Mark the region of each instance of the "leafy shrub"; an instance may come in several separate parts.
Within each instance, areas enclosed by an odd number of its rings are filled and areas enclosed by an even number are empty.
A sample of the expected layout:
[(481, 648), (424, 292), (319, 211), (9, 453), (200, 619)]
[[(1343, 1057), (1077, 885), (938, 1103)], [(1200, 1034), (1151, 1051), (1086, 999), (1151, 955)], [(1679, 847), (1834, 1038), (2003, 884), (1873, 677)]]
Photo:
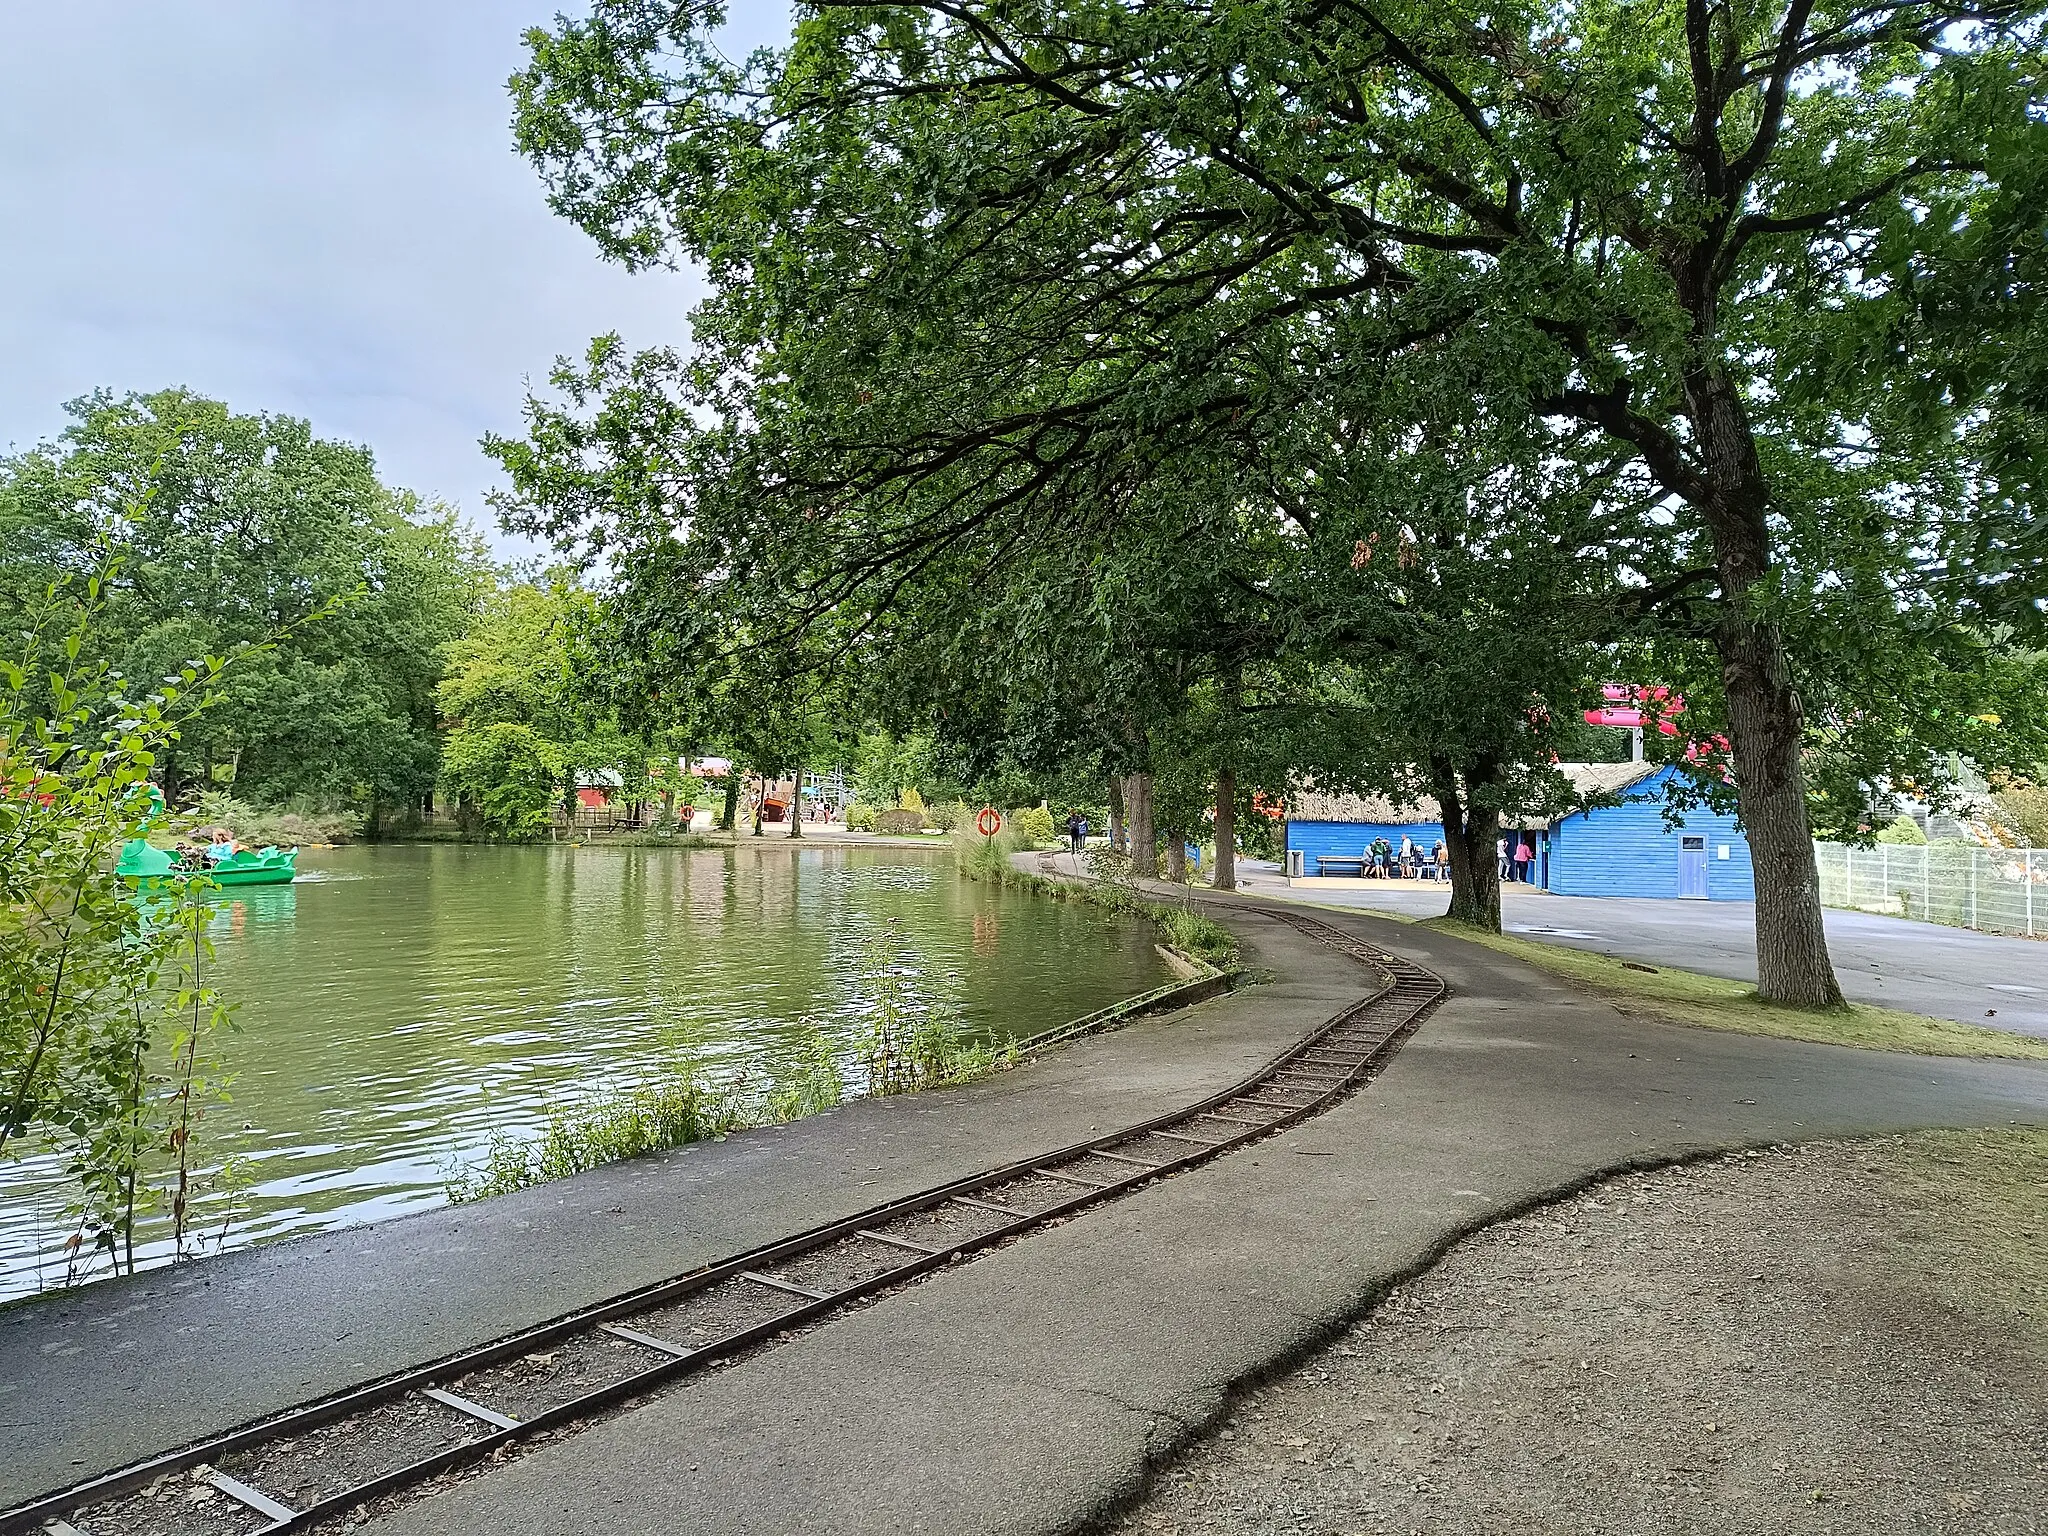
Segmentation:
[(1882, 844), (1903, 845), (1924, 845), (1927, 841), (1925, 833), (1911, 817), (1902, 814), (1889, 825), (1879, 830), (1875, 841)]
[(908, 811), (924, 812), (925, 804), (918, 790), (914, 786), (903, 789), (897, 808)]
[(193, 810), (174, 821), (179, 830), (211, 824), (226, 825), (240, 842), (257, 847), (268, 845), (287, 847), (347, 841), (361, 833), (361, 818), (347, 812), (262, 808), (237, 799), (223, 790), (203, 792)]
[(848, 805), (845, 812), (845, 825), (849, 831), (873, 832), (876, 809), (867, 805), (854, 803)]
[(915, 834), (922, 831), (925, 823), (924, 811), (905, 808), (894, 808), (877, 812), (874, 817), (873, 830), (879, 835), (894, 835)]
[(487, 834), (513, 839), (538, 837), (549, 831), (557, 788), (566, 769), (562, 748), (524, 724), (499, 723), (481, 727), (460, 726), (450, 735), (444, 749), (443, 778), (449, 789), (475, 807)]
[(951, 834), (961, 823), (971, 820), (971, 814), (964, 802), (955, 800), (939, 802), (928, 807), (927, 814), (932, 825), (941, 831)]
[(1151, 908), (1148, 914), (1164, 933), (1172, 947), (1220, 968), (1228, 966), (1234, 959), (1237, 947), (1235, 937), (1223, 926), (1184, 907), (1160, 905)]
[(1049, 845), (1054, 841), (1055, 831), (1051, 811), (1043, 805), (1014, 810), (1009, 817), (1011, 828), (1021, 848), (1030, 849)]
[(1992, 798), (1997, 810), (1998, 819), (2020, 844), (2035, 848), (2048, 847), (2048, 786), (2018, 778), (1995, 780)]

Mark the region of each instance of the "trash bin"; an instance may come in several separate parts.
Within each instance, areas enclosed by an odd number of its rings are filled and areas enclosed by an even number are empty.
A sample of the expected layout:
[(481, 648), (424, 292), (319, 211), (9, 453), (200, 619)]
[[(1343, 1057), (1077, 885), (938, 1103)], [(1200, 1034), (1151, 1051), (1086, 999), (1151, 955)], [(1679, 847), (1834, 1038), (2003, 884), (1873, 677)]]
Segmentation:
[(1286, 873), (1289, 878), (1305, 877), (1305, 851), (1290, 849), (1286, 851)]

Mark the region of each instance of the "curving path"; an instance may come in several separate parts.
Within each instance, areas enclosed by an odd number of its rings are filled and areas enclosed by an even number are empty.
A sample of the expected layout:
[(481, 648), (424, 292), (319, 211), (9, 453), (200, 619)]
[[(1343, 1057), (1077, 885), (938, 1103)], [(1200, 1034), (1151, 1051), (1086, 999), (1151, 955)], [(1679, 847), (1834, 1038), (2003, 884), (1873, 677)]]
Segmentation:
[[(1329, 918), (1444, 975), (1454, 992), (1376, 1084), (1310, 1124), (1010, 1246), (359, 1529), (398, 1532), (1070, 1531), (1138, 1492), (1151, 1462), (1219, 1414), (1232, 1388), (1311, 1346), (1465, 1231), (1614, 1167), (1735, 1144), (1947, 1124), (2048, 1123), (2048, 1066), (1898, 1057), (1648, 1025), (1591, 1002), (1502, 955), (1366, 916)], [(960, 1093), (867, 1107), (473, 1208), (255, 1252), (61, 1304), (0, 1314), (0, 1417), (11, 1498), (213, 1426), (222, 1393), (290, 1401), (419, 1357), (615, 1291), (651, 1266), (675, 1269), (742, 1247), (764, 1227), (791, 1230), (1019, 1149), (1190, 1101), (1244, 1071), (1372, 984), (1354, 968), (1243, 902), (1229, 917), (1280, 981), (1076, 1047), (1022, 1074)]]

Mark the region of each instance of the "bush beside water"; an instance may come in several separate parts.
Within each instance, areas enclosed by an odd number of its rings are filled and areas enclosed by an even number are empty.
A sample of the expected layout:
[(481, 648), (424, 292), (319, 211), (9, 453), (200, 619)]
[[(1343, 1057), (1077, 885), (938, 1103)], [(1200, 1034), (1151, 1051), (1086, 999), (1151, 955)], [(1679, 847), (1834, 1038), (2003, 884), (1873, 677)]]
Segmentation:
[(604, 1165), (757, 1126), (779, 1124), (821, 1113), (853, 1097), (877, 1097), (970, 1083), (1010, 1068), (1020, 1059), (1016, 1045), (972, 1038), (952, 1008), (916, 997), (907, 945), (892, 922), (863, 952), (860, 984), (870, 1015), (846, 1060), (822, 1030), (805, 1029), (793, 1063), (774, 1073), (759, 1089), (744, 1073), (721, 1085), (696, 1060), (696, 1047), (686, 1036), (675, 1042), (673, 1060), (647, 1079), (606, 1088), (588, 1100), (553, 1111), (537, 1138), (496, 1132), (481, 1164), (444, 1168), (444, 1187), (452, 1203), (465, 1203), (560, 1179)]
[(350, 813), (302, 808), (266, 808), (249, 804), (221, 791), (204, 792), (193, 809), (174, 818), (173, 825), (180, 833), (199, 826), (226, 825), (241, 843), (252, 847), (275, 846), (282, 848), (348, 842), (361, 834), (361, 818)]

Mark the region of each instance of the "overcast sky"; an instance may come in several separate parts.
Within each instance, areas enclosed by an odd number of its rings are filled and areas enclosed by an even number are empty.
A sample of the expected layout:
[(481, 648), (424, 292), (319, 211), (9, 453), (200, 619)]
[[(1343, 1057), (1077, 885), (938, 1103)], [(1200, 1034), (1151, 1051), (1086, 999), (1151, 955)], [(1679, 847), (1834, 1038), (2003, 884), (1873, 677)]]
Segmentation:
[[(184, 384), (236, 407), (306, 416), (320, 434), (370, 445), (385, 481), (454, 502), (496, 537), (482, 494), (498, 477), (476, 445), (485, 430), (516, 431), (524, 380), (608, 329), (642, 344), (681, 340), (698, 287), (686, 273), (631, 276), (601, 261), (585, 235), (548, 212), (536, 174), (512, 149), (505, 78), (524, 61), (520, 32), (566, 5), (557, 0), (0, 0), (0, 447), (22, 448), (63, 428), (63, 402), (103, 385), (121, 392)], [(733, 0), (732, 47), (775, 40), (787, 30), (787, 0)]]

